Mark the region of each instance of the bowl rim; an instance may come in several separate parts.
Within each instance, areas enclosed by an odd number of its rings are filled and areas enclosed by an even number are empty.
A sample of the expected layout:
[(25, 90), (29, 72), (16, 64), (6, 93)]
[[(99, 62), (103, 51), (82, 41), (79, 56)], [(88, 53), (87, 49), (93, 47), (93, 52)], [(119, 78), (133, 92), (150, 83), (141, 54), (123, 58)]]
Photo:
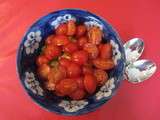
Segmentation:
[[(96, 110), (106, 103), (107, 103), (107, 101), (111, 99), (117, 92), (119, 87), (123, 80), (123, 77), (125, 69), (126, 59), (123, 45), (121, 40), (122, 40), (119, 35), (118, 33), (113, 26), (113, 25), (109, 24), (111, 23), (107, 21), (109, 20), (107, 20), (98, 15), (96, 15), (96, 14), (84, 9), (70, 8), (66, 8), (64, 9), (59, 9), (55, 11), (50, 12), (45, 15), (44, 15), (41, 17), (37, 18), (37, 20), (35, 20), (35, 22), (28, 27), (24, 33), (24, 34), (19, 44), (18, 43), (18, 47), (16, 57), (16, 72), (18, 75), (19, 80), (21, 85), (23, 89), (27, 95), (28, 96), (30, 97), (33, 102), (34, 100), (33, 104), (34, 103), (47, 111), (51, 112), (52, 114), (53, 112), (60, 115), (73, 116), (81, 115), (92, 112)], [(38, 101), (37, 101), (34, 99), (32, 97), (27, 91), (29, 90), (25, 88), (22, 81), (21, 77), (19, 73), (20, 73), (20, 50), (22, 45), (23, 47), (23, 42), (26, 40), (24, 39), (30, 29), (31, 28), (37, 23), (43, 19), (51, 14), (53, 14), (63, 11), (74, 11), (87, 13), (97, 18), (101, 21), (110, 29), (111, 29), (115, 36), (119, 44), (122, 49), (121, 54), (123, 53), (123, 56), (120, 57), (123, 57), (123, 68), (121, 73), (118, 78), (118, 82), (116, 86), (115, 85), (115, 90), (113, 91), (111, 96), (106, 100), (102, 100), (101, 104), (100, 104), (92, 109), (84, 112), (78, 112), (78, 114), (74, 114), (77, 112), (72, 112), (62, 113), (55, 111), (57, 110), (52, 110), (48, 109)]]

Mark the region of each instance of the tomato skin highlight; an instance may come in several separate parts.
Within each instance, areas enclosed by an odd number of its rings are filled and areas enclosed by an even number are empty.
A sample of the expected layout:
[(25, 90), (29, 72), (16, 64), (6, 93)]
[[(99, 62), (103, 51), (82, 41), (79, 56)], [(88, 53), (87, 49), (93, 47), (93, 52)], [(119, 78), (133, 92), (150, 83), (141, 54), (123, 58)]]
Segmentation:
[(73, 92), (77, 90), (78, 86), (75, 80), (73, 79), (67, 79), (69, 78), (61, 80), (57, 85), (56, 83), (56, 89), (55, 89), (57, 93), (63, 94), (64, 95), (68, 95)]
[(83, 50), (87, 51), (89, 55), (89, 57), (90, 59), (94, 59), (98, 57), (99, 51), (96, 45), (95, 45), (91, 43), (86, 43), (84, 46)]
[(74, 20), (70, 20), (69, 22), (68, 20), (67, 27), (67, 35), (69, 36), (73, 36), (76, 32), (76, 25)]
[(96, 79), (94, 76), (95, 75), (89, 74), (85, 74), (84, 79), (84, 85), (86, 90), (89, 94), (93, 94), (95, 91), (97, 86)]
[(46, 64), (41, 64), (43, 65), (39, 66), (38, 71), (39, 75), (46, 80), (47, 80), (48, 75), (50, 71), (50, 67)]
[(99, 46), (100, 50), (99, 48), (100, 53), (100, 57), (104, 59), (111, 59), (112, 57), (112, 45), (108, 43), (104, 44), (101, 44), (100, 48)]
[(73, 61), (78, 64), (81, 65), (85, 64), (87, 62), (88, 58), (88, 53), (86, 51), (80, 50), (75, 52), (72, 54), (72, 61)]
[(94, 72), (94, 77), (95, 75), (97, 83), (100, 87), (101, 86), (104, 84), (105, 84), (105, 83), (108, 79), (108, 75), (106, 71), (100, 69), (96, 69)]
[(67, 68), (67, 66), (68, 68), (71, 62), (70, 60), (62, 57), (62, 59), (61, 57), (59, 61), (60, 65), (61, 65)]
[(86, 33), (87, 29), (85, 25), (81, 25), (77, 26), (76, 36), (78, 37), (82, 36)]
[(70, 43), (64, 46), (63, 51), (67, 53), (73, 53), (73, 52), (78, 50), (78, 45), (76, 43), (72, 42), (70, 42)]
[(65, 23), (63, 23), (59, 25), (56, 30), (56, 34), (59, 35), (66, 35), (67, 33), (67, 24)]
[(69, 67), (67, 69), (67, 73), (68, 77), (74, 78), (72, 77), (78, 77), (81, 73), (82, 70), (81, 69), (79, 65), (75, 63), (71, 63)]
[(77, 89), (77, 90), (69, 95), (71, 99), (72, 98), (74, 100), (78, 100), (83, 99), (86, 94), (86, 92), (82, 89)]
[(107, 70), (112, 69), (115, 65), (114, 66), (114, 61), (110, 59), (106, 59), (98, 58), (96, 59), (95, 60), (94, 58), (93, 63), (95, 67), (103, 70)]
[(101, 40), (102, 42), (102, 32), (99, 27), (94, 26), (90, 28), (88, 32), (89, 42), (90, 43), (97, 45), (100, 44)]
[(84, 77), (78, 77), (76, 78), (75, 79), (77, 83), (78, 85), (79, 90), (80, 89), (85, 89), (83, 79), (84, 81)]
[(54, 38), (52, 40), (52, 44), (56, 46), (63, 46), (69, 43), (70, 42), (67, 36), (63, 35), (58, 35), (54, 36)]

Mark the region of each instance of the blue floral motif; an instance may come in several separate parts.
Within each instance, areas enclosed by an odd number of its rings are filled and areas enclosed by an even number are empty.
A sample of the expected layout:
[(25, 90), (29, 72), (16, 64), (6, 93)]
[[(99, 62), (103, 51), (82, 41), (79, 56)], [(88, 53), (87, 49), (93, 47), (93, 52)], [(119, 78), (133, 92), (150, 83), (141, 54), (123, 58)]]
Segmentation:
[(39, 42), (40, 42), (42, 38), (41, 35), (41, 31), (37, 30), (39, 31), (33, 32), (28, 33), (27, 38), (27, 39), (24, 44), (26, 52), (26, 54), (33, 54), (35, 50), (39, 48)]

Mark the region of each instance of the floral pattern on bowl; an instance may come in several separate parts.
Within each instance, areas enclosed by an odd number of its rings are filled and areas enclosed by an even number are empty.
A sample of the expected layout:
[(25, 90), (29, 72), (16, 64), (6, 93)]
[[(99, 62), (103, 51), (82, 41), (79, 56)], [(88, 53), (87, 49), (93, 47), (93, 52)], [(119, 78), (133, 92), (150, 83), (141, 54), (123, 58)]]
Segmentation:
[[(124, 50), (119, 37), (112, 27), (102, 19), (95, 15), (91, 13), (86, 11), (70, 9), (66, 9), (51, 13), (41, 19), (32, 25), (24, 37), (20, 45), (19, 50), (17, 56), (17, 66), (20, 79), (29, 96), (37, 103), (44, 108), (50, 111), (65, 115), (78, 115), (86, 113), (93, 111), (106, 102), (110, 99), (117, 89), (120, 83), (123, 79), (123, 74), (125, 66), (125, 57)], [(110, 71), (109, 75), (110, 79), (94, 94), (96, 95), (91, 96), (86, 99), (77, 101), (73, 100), (69, 100), (68, 98), (63, 98), (55, 96), (48, 91), (44, 89), (42, 81), (37, 74), (36, 69), (37, 67), (35, 63), (35, 60), (44, 44), (46, 37), (51, 34), (58, 25), (71, 19), (77, 22), (83, 22), (89, 27), (94, 25), (98, 26), (103, 30), (104, 34), (105, 41), (110, 42), (113, 47), (113, 58), (116, 65), (115, 69)]]

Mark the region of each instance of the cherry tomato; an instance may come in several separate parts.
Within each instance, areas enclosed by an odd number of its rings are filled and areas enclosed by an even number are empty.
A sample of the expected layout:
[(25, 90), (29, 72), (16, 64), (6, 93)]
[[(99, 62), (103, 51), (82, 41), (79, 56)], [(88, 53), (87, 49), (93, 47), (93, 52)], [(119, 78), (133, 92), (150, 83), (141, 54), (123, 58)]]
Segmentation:
[(99, 49), (100, 53), (100, 57), (106, 59), (108, 59), (112, 57), (112, 45), (108, 43), (104, 44), (101, 44), (99, 48), (101, 49)]
[(71, 54), (67, 53), (63, 53), (63, 55), (59, 58), (65, 58), (69, 60), (71, 60)]
[(83, 36), (86, 32), (87, 30), (85, 25), (78, 25), (77, 27), (76, 36), (78, 37)]
[(84, 66), (82, 67), (83, 73), (84, 74), (92, 74), (93, 72), (93, 68), (88, 66)]
[(78, 64), (81, 65), (82, 65), (87, 62), (88, 58), (88, 53), (87, 52), (83, 50), (81, 50), (74, 52), (72, 55), (72, 61), (73, 61)]
[(65, 23), (61, 24), (60, 24), (56, 30), (56, 34), (59, 35), (66, 35), (67, 33), (67, 24)]
[(108, 75), (106, 71), (100, 69), (96, 69), (94, 72), (94, 76), (96, 77), (97, 83), (99, 86), (103, 85), (107, 80), (108, 79)]
[(49, 73), (50, 73), (50, 67), (46, 64), (42, 64), (40, 67), (39, 65), (38, 72), (41, 77), (46, 79), (47, 78)]
[(76, 80), (76, 81), (78, 85), (78, 88), (83, 89), (84, 89), (84, 83), (83, 82), (84, 78), (83, 77), (79, 77), (74, 79)]
[(75, 34), (76, 32), (76, 25), (74, 20), (70, 20), (69, 22), (68, 20), (67, 27), (67, 35), (71, 36)]
[(75, 63), (71, 63), (69, 67), (67, 67), (67, 73), (68, 77), (78, 77), (81, 73), (81, 69), (79, 65)]
[(48, 75), (48, 81), (51, 81), (56, 84), (57, 83), (61, 80), (65, 78), (66, 76), (66, 68), (60, 65), (60, 66), (52, 68)]
[(50, 43), (51, 45), (53, 38), (54, 40), (54, 35), (49, 35), (51, 36), (48, 36), (45, 42), (45, 44), (49, 45)]
[(104, 70), (108, 70), (113, 68), (114, 66), (114, 61), (110, 59), (106, 59), (99, 58), (95, 59), (93, 61), (94, 66), (97, 68)]
[(53, 45), (58, 46), (63, 46), (69, 43), (70, 42), (67, 36), (63, 35), (58, 35), (54, 36), (54, 39), (52, 41)]
[(50, 60), (54, 58), (59, 56), (60, 54), (61, 56), (61, 49), (59, 47), (51, 45), (48, 45), (44, 50), (44, 55)]
[(83, 47), (87, 42), (88, 41), (87, 37), (80, 37), (78, 40), (78, 45), (80, 48), (84, 48)]
[(90, 59), (94, 59), (98, 56), (99, 52), (99, 51), (96, 45), (95, 45), (91, 43), (87, 43), (85, 44), (83, 49), (89, 53), (89, 57)]
[(69, 95), (71, 99), (72, 98), (74, 100), (78, 100), (83, 99), (86, 94), (86, 92), (82, 89), (77, 89), (77, 90)]
[(57, 85), (56, 83), (56, 90), (55, 88), (57, 94), (58, 93), (65, 95), (68, 95), (73, 92), (77, 90), (78, 86), (76, 81), (73, 79), (65, 79), (61, 80)]
[(95, 91), (97, 86), (96, 82), (96, 78), (91, 74), (85, 74), (84, 79), (84, 85), (86, 90), (89, 94), (93, 94)]
[(78, 47), (76, 43), (72, 42), (68, 43), (70, 44), (65, 45), (63, 50), (65, 51), (63, 52), (72, 53), (77, 50), (78, 50)]
[(102, 32), (99, 27), (94, 26), (90, 28), (88, 32), (89, 42), (93, 44), (96, 44), (97, 45), (98, 43), (99, 45), (102, 40)]
[(40, 55), (40, 57), (39, 55), (36, 61), (36, 64), (39, 66), (43, 64), (47, 64), (49, 61), (44, 55)]
[(71, 61), (67, 59), (62, 57), (62, 59), (61, 57), (59, 61), (60, 65), (61, 65), (67, 68), (68, 66), (69, 68), (69, 66), (71, 62)]

